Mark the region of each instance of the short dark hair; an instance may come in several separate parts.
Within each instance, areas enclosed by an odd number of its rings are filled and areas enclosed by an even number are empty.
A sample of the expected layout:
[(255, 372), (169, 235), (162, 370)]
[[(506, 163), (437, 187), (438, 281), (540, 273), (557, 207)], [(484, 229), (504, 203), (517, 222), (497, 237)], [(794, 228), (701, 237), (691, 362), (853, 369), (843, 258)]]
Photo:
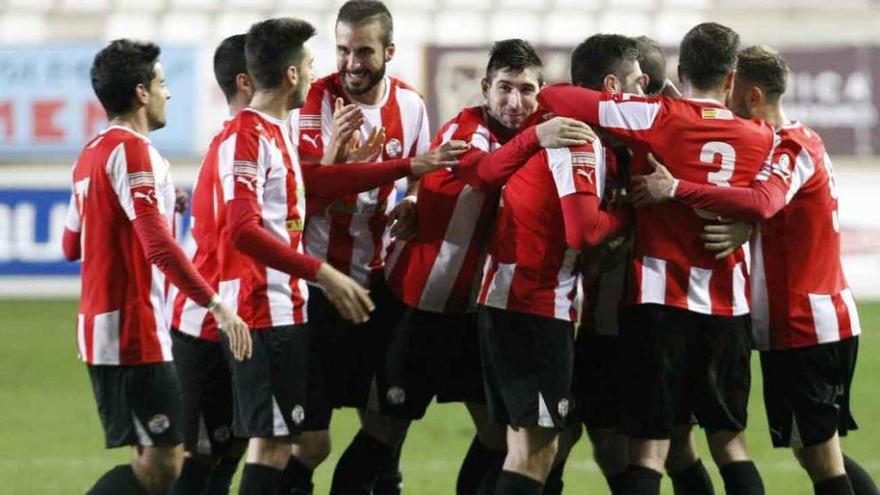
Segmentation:
[(628, 37), (616, 34), (596, 34), (586, 39), (575, 48), (571, 57), (571, 78), (573, 84), (599, 90), (603, 85), (604, 78), (609, 74), (616, 74), (622, 64), (626, 62), (637, 62), (639, 53), (635, 40)]
[(92, 87), (97, 97), (110, 118), (126, 113), (133, 109), (133, 97), (137, 85), (142, 84), (148, 88), (155, 74), (155, 67), (161, 51), (157, 44), (126, 39), (117, 39), (98, 52), (94, 58), (90, 73)]
[(393, 40), (393, 19), (390, 12), (383, 2), (376, 0), (349, 0), (339, 8), (336, 24), (343, 23), (358, 27), (373, 22), (378, 22), (382, 30), (382, 42), (384, 47), (389, 46)]
[(639, 36), (633, 39), (635, 39), (639, 53), (638, 61), (641, 69), (649, 78), (649, 82), (646, 88), (644, 88), (646, 93), (650, 95), (657, 94), (662, 90), (667, 76), (667, 67), (665, 54), (658, 42), (646, 36)]
[(237, 92), (237, 86), (236, 81), (238, 74), (247, 74), (247, 68), (245, 52), (246, 34), (237, 34), (226, 38), (218, 45), (215, 51), (213, 59), (213, 67), (215, 78), (226, 98), (227, 102), (232, 101)]
[(768, 100), (772, 102), (778, 101), (785, 92), (787, 88), (789, 69), (786, 63), (779, 53), (769, 47), (757, 45), (746, 48), (739, 52), (737, 66), (737, 76), (757, 85), (763, 90)]
[(712, 89), (720, 84), (729, 71), (735, 70), (740, 39), (738, 34), (730, 28), (717, 23), (707, 22), (698, 25), (691, 29), (681, 41), (679, 67), (681, 72), (695, 88), (703, 90)]
[(519, 73), (528, 68), (536, 69), (538, 73), (538, 81), (539, 85), (543, 85), (544, 81), (543, 72), (543, 63), (529, 42), (521, 39), (506, 39), (494, 43), (490, 51), (490, 55), (486, 70), (486, 79), (492, 81), (499, 70), (508, 70)]
[(247, 70), (257, 88), (264, 89), (276, 88), (282, 83), (285, 71), (289, 66), (297, 64), (303, 59), (303, 44), (315, 34), (315, 28), (308, 22), (292, 18), (273, 18), (253, 24), (247, 33), (245, 46), (246, 62)]

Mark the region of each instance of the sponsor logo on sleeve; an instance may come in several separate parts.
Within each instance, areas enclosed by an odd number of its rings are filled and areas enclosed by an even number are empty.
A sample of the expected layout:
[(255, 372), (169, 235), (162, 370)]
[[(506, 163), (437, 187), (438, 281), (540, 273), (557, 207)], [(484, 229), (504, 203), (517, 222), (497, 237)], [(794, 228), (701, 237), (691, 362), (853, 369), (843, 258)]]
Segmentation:
[(155, 186), (155, 178), (153, 173), (145, 171), (143, 172), (136, 172), (128, 174), (128, 178), (131, 188), (146, 187), (151, 187)]
[(728, 109), (716, 108), (709, 107), (701, 109), (701, 113), (702, 119), (707, 120), (733, 120), (733, 113)]
[(571, 155), (572, 164), (575, 174), (576, 174), (585, 178), (592, 184), (594, 183), (596, 168), (596, 158), (595, 153), (583, 151), (581, 152), (572, 152)]

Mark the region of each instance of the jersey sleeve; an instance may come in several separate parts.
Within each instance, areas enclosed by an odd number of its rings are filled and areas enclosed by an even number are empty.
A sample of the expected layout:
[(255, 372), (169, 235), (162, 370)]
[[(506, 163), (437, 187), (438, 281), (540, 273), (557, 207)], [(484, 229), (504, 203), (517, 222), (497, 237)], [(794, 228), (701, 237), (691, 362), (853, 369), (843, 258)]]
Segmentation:
[(600, 199), (604, 190), (605, 180), (605, 161), (603, 148), (597, 141), (595, 146), (590, 145), (568, 148), (552, 148), (546, 150), (547, 163), (552, 175), (560, 198), (573, 194), (584, 194), (596, 196)]
[(499, 188), (541, 148), (535, 127), (533, 126), (524, 130), (500, 148), (490, 152), (484, 151), (476, 141), (481, 137), (480, 133), (475, 133), (471, 142), (473, 149), (469, 151), (459, 159), (459, 165), (454, 171), (457, 177), (478, 190), (487, 191)]
[(157, 193), (157, 186), (149, 149), (149, 144), (139, 139), (130, 139), (122, 143), (111, 155), (107, 165), (108, 178), (121, 206), (130, 220), (149, 215), (161, 213)]
[(326, 103), (324, 84), (313, 84), (309, 92), (304, 106), (299, 111), (298, 129), (299, 153), (302, 161), (319, 162), (324, 155), (324, 137), (332, 134), (332, 120), (323, 118)]
[(218, 157), (218, 170), (222, 186), (224, 203), (237, 199), (253, 200), (261, 204), (266, 177), (268, 156), (262, 148), (263, 144), (260, 134), (254, 127), (244, 125), (236, 133), (235, 138), (234, 149), (232, 153), (221, 153)]
[(549, 111), (557, 115), (577, 119), (592, 125), (599, 125), (609, 132), (623, 139), (638, 141), (649, 141), (653, 136), (652, 130), (660, 124), (665, 111), (664, 98), (646, 98), (624, 93), (610, 94), (568, 84), (556, 84), (542, 90), (538, 95), (539, 102)]

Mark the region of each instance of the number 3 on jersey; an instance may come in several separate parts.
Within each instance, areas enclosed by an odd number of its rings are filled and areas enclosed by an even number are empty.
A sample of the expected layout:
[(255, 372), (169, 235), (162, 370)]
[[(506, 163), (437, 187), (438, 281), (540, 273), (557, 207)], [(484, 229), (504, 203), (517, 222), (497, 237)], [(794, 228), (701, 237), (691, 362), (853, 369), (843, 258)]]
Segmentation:
[(726, 143), (717, 141), (712, 141), (706, 143), (702, 148), (700, 156), (700, 161), (704, 163), (713, 164), (716, 162), (716, 155), (721, 155), (721, 169), (717, 171), (708, 173), (708, 182), (717, 186), (726, 187), (730, 187), (729, 179), (733, 176), (735, 164), (736, 154), (735, 149), (730, 145)]

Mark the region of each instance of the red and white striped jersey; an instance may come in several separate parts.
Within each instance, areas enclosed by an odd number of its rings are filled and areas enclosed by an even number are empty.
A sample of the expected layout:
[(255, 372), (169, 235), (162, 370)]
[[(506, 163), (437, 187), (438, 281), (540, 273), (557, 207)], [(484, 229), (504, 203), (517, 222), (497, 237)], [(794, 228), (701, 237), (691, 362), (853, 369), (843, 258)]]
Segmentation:
[(509, 179), (503, 191), (496, 225), (490, 244), (479, 300), (479, 304), (507, 310), (575, 322), (578, 317), (574, 302), (577, 289), (579, 252), (566, 244), (565, 225), (560, 199), (571, 194), (584, 193), (595, 195), (601, 198), (605, 180), (605, 164), (604, 151), (598, 141), (594, 144), (568, 148), (546, 149), (536, 154)]
[[(386, 277), (390, 287), (403, 302), (412, 307), (435, 312), (464, 312), (475, 307), (476, 288), (481, 278), (485, 251), (495, 216), (500, 192), (482, 192), (467, 184), (450, 171), (445, 169), (424, 176), (420, 182), (417, 205), (418, 219), (418, 231), (414, 239), (408, 241), (396, 240), (391, 244), (386, 265)], [(433, 149), (451, 140), (461, 140), (470, 143), (474, 150), (492, 152), (502, 145), (490, 131), (482, 107), (472, 107), (464, 110), (443, 126), (431, 145)]]
[[(199, 169), (191, 198), (191, 213), (190, 226), (192, 237), (196, 244), (196, 250), (192, 259), (193, 264), (212, 288), (218, 292), (220, 278), (217, 249), (219, 243), (217, 226), (215, 222), (217, 197), (214, 190), (217, 178), (218, 153), (226, 132), (226, 128), (231, 120), (227, 120), (219, 133), (213, 138)], [(208, 309), (201, 306), (178, 290), (173, 303), (172, 328), (192, 336), (214, 342), (219, 342), (218, 328), (213, 316)]]
[(253, 330), (307, 322), (305, 306), (309, 291), (304, 280), (271, 268), (235, 249), (226, 216), (226, 203), (234, 199), (254, 200), (259, 204), (262, 227), (298, 253), (303, 253), (302, 234), (306, 208), (302, 173), (296, 148), (291, 142), (289, 122), (277, 119), (248, 107), (239, 112), (218, 137), (215, 191), (218, 196), (216, 203), (216, 228), (219, 233), (217, 251), (220, 272), (219, 291), (221, 299), (232, 307)]
[(786, 190), (786, 206), (770, 219), (762, 222), (752, 243), (752, 278), (753, 330), (759, 349), (790, 349), (838, 341), (860, 334), (860, 325), (856, 306), (843, 272), (840, 257), (840, 236), (838, 218), (838, 197), (832, 164), (821, 137), (809, 127), (796, 123), (779, 129), (780, 143), (775, 150), (772, 165), (763, 170), (757, 179), (776, 181)]
[[(387, 213), (393, 206), (394, 182), (334, 202), (322, 212), (311, 215), (306, 227), (306, 249), (309, 254), (325, 261), (366, 286), (371, 270), (382, 269)], [(428, 117), (422, 97), (404, 82), (392, 77), (385, 77), (386, 93), (382, 101), (374, 106), (360, 105), (366, 121), (360, 131), (363, 140), (374, 127), (385, 127), (386, 137), (382, 160), (412, 157), (427, 151), (430, 139)], [(298, 122), (299, 134), (299, 149), (302, 159), (319, 162), (324, 152), (324, 144), (330, 141), (335, 98), (342, 98), (349, 103), (342, 88), (339, 73), (334, 73), (313, 83), (304, 106), (299, 112)]]
[(166, 304), (167, 286), (164, 274), (146, 258), (142, 245), (131, 223), (137, 218), (157, 214), (163, 215), (171, 229), (173, 220), (175, 194), (168, 163), (150, 143), (149, 139), (124, 127), (112, 126), (100, 133), (85, 146), (72, 171), (73, 187), (72, 208), (65, 225), (70, 231), (80, 232), (82, 259), (82, 290), (77, 326), (77, 345), (80, 359), (92, 365), (139, 365), (172, 360), (169, 326), (170, 320)]
[[(538, 98), (556, 114), (575, 117), (601, 126), (627, 143), (635, 153), (632, 165), (633, 176), (653, 171), (643, 156), (650, 151), (679, 179), (722, 187), (748, 185), (770, 156), (774, 141), (773, 131), (766, 123), (738, 118), (718, 101), (697, 99), (645, 98), (624, 94), (613, 95), (569, 86), (558, 85), (543, 89)], [(637, 210), (631, 290), (633, 302), (663, 304), (705, 314), (731, 316), (749, 313), (748, 260), (742, 247), (724, 260), (714, 260), (714, 253), (705, 250), (700, 236), (706, 224), (716, 218), (711, 213), (696, 211), (676, 202), (671, 201)]]

